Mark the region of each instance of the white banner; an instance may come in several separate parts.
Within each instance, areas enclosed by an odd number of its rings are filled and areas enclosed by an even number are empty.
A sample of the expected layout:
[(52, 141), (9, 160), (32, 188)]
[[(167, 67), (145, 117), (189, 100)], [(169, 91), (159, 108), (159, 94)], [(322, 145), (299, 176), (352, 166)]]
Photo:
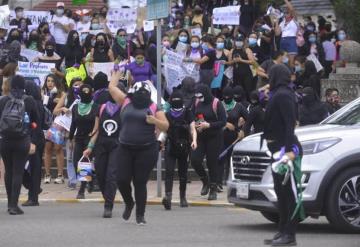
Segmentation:
[(113, 62), (101, 63), (95, 63), (91, 62), (86, 64), (86, 69), (90, 77), (93, 78), (95, 77), (97, 73), (101, 72), (105, 73), (108, 77), (109, 81), (111, 77), (111, 72), (114, 68), (114, 64)]
[(131, 8), (144, 7), (146, 6), (146, 0), (120, 0), (122, 1), (116, 0), (108, 0), (108, 4), (109, 8), (119, 8), (123, 6), (127, 6)]
[(124, 8), (115, 8), (113, 9), (109, 9), (108, 13), (107, 14), (107, 25), (111, 31), (112, 33), (116, 33), (118, 29), (122, 28), (126, 30), (127, 30), (128, 33), (132, 33), (135, 31), (137, 23), (136, 24), (137, 18), (137, 11), (136, 9)]
[(176, 87), (181, 84), (181, 82), (186, 76), (190, 76), (191, 78), (194, 73), (195, 68), (196, 64), (194, 63), (183, 62), (183, 56), (179, 54), (169, 50), (166, 50), (165, 72), (165, 76), (167, 83), (167, 89), (170, 94), (175, 86)]
[(143, 27), (145, 32), (149, 31), (153, 31), (154, 29), (154, 21), (145, 21), (144, 19), (143, 23)]
[[(52, 16), (49, 11), (31, 11), (25, 10), (24, 13), (24, 17), (30, 19), (30, 20), (35, 27), (35, 25), (37, 26), (42, 22), (46, 22), (50, 23), (52, 18)], [(13, 11), (11, 11), (10, 16), (10, 20), (16, 18), (15, 12)]]
[(30, 49), (26, 49), (22, 48), (21, 51), (20, 55), (23, 56), (27, 58), (29, 62), (33, 62), (35, 58), (36, 58), (41, 55), (42, 55), (42, 53)]
[(18, 70), (17, 74), (21, 75), (25, 77), (33, 80), (41, 87), (43, 86), (45, 79), (46, 76), (51, 73), (51, 69), (55, 67), (55, 63), (50, 63), (30, 62), (18, 62)]
[(213, 23), (213, 24), (220, 25), (239, 25), (240, 19), (240, 7), (239, 5), (237, 6), (231, 6), (218, 8), (214, 8), (213, 13), (213, 18), (214, 16)]
[(0, 27), (4, 28), (8, 28), (9, 26), (9, 20), (10, 10), (8, 5), (3, 5), (5, 6), (0, 6)]

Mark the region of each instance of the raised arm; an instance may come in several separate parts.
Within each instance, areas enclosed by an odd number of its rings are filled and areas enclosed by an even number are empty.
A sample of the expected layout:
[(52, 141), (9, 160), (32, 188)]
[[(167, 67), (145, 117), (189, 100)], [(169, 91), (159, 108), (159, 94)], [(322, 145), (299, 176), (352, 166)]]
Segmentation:
[(111, 79), (109, 85), (109, 92), (114, 100), (116, 102), (121, 105), (124, 101), (126, 97), (126, 94), (121, 91), (118, 87), (119, 80), (120, 80), (123, 75), (123, 73), (119, 71), (114, 71), (112, 74)]

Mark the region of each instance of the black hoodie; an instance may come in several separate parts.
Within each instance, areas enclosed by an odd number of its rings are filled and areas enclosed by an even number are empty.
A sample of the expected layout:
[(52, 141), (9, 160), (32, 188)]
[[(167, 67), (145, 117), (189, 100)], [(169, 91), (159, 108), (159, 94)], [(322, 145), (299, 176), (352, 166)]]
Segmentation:
[(284, 65), (281, 64), (273, 66), (269, 73), (270, 88), (271, 92), (271, 97), (266, 108), (264, 123), (264, 132), (262, 138), (273, 141), (271, 145), (267, 145), (272, 153), (278, 151), (285, 146), (286, 152), (292, 151), (292, 145), (298, 143), (294, 131), (296, 123), (296, 100), (294, 91), (288, 86), (291, 76), (289, 69)]
[(300, 126), (308, 125), (313, 124), (317, 124), (319, 123), (326, 118), (329, 114), (327, 107), (321, 102), (311, 87), (306, 87), (308, 88), (304, 88), (303, 92), (302, 105), (300, 108), (299, 112), (300, 122)]

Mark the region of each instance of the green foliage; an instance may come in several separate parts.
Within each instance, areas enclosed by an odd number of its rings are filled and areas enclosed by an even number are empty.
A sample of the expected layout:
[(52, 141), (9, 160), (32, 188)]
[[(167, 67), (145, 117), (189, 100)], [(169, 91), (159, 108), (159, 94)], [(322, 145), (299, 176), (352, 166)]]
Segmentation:
[(351, 39), (358, 41), (360, 41), (360, 0), (333, 0), (334, 8), (336, 13), (337, 21), (338, 19), (338, 24), (340, 24), (340, 28), (344, 28), (347, 33), (349, 34)]

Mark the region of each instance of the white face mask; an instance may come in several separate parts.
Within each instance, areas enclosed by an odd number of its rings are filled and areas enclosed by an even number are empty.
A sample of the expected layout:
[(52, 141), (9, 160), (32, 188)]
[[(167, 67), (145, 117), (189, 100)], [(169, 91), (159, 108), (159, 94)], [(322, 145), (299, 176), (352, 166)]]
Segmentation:
[(56, 9), (56, 14), (60, 16), (64, 14), (64, 9)]

